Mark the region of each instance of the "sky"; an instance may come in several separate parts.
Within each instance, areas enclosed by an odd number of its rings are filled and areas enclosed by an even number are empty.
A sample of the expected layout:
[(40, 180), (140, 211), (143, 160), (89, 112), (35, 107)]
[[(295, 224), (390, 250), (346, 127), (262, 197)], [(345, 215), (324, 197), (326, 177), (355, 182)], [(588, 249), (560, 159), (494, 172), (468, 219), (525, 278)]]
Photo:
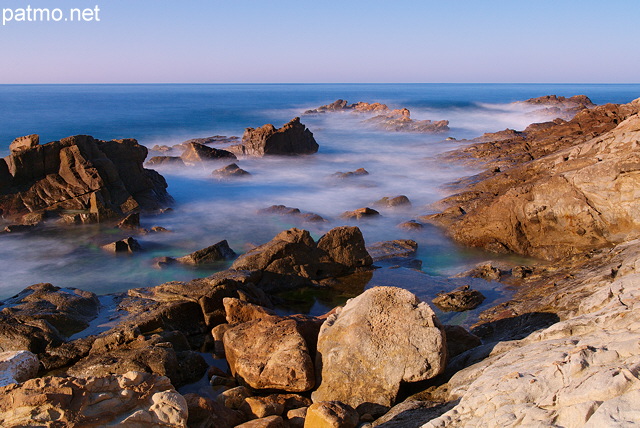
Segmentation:
[[(2, 0), (0, 83), (388, 83), (640, 83), (640, 1), (636, 0), (552, 0), (521, 1), (457, 0), (355, 0), (289, 1), (267, 0)], [(35, 8), (60, 9), (59, 21), (37, 22), (32, 12), (30, 21), (20, 21), (20, 10), (28, 6)], [(84, 22), (70, 21), (69, 12), (72, 8), (92, 11)]]

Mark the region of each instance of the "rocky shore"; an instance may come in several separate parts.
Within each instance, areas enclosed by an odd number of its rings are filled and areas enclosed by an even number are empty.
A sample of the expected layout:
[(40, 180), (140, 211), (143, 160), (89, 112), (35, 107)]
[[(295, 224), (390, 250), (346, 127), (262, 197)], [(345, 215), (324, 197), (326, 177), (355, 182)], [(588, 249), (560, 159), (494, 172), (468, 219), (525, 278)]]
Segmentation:
[[(444, 157), (449, 162), (473, 162), (487, 171), (452, 184), (451, 193), (431, 213), (399, 226), (413, 230), (431, 222), (442, 228), (458, 243), (497, 252), (533, 257), (527, 264), (488, 262), (460, 276), (504, 281), (516, 291), (513, 298), (485, 311), (471, 328), (442, 324), (432, 306), (401, 286), (362, 286), (362, 293), (323, 315), (285, 314), (276, 308), (283, 294), (305, 288), (333, 290), (345, 283), (367, 283), (378, 262), (413, 266), (417, 244), (409, 239), (366, 244), (358, 226), (333, 227), (316, 240), (303, 228), (284, 230), (265, 243), (238, 256), (224, 241), (177, 259), (159, 261), (191, 264), (228, 259), (231, 266), (213, 275), (182, 282), (176, 281), (107, 296), (49, 283), (33, 284), (0, 305), (0, 426), (245, 427), (316, 427), (627, 426), (640, 423), (637, 407), (640, 390), (640, 99), (627, 104), (595, 106), (584, 95), (568, 98), (549, 96), (526, 101), (547, 111), (552, 121), (485, 135)], [(142, 167), (148, 152), (134, 140), (101, 141), (82, 135), (42, 145), (35, 135), (13, 141), (11, 155), (0, 162), (0, 207), (5, 218), (25, 226), (53, 218), (70, 223), (120, 221), (123, 228), (139, 226), (139, 212), (163, 210), (172, 202), (161, 174)], [(247, 130), (241, 141), (220, 137), (183, 143), (179, 166), (212, 160), (235, 162), (236, 156), (311, 154), (319, 150), (311, 132), (296, 118), (278, 130), (271, 125)], [(467, 286), (437, 296), (433, 304), (444, 310), (463, 311), (481, 304), (485, 296)], [(349, 110), (388, 114), (388, 106), (340, 101), (308, 113)], [(282, 205), (264, 208), (265, 215), (282, 215), (313, 223), (324, 223), (324, 218)], [(405, 195), (382, 198), (375, 206), (389, 209), (412, 204)], [(373, 216), (371, 207), (348, 213), (353, 219)]]

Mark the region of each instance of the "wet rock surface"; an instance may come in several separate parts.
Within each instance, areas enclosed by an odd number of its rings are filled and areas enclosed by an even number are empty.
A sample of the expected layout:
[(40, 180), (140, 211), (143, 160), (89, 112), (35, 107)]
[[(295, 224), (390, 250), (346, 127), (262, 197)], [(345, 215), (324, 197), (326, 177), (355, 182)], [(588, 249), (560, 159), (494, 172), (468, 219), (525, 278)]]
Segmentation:
[(441, 310), (446, 312), (453, 311), (464, 311), (473, 309), (479, 306), (485, 300), (485, 296), (481, 292), (472, 289), (468, 286), (464, 286), (450, 292), (444, 293), (439, 293), (437, 297), (432, 300), (431, 302)]
[(230, 248), (227, 241), (223, 240), (215, 244), (182, 257), (175, 259), (177, 262), (190, 265), (203, 265), (219, 261), (230, 260), (237, 256), (235, 252)]

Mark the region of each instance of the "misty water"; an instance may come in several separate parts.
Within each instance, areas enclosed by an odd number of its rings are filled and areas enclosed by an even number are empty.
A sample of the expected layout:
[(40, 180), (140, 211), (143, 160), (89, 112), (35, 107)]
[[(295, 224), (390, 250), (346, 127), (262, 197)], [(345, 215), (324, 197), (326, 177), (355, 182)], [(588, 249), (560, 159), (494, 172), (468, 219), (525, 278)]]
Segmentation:
[[(429, 300), (439, 291), (449, 290), (470, 281), (447, 278), (495, 255), (456, 246), (437, 229), (428, 226), (418, 233), (398, 229), (397, 224), (434, 211), (429, 205), (448, 195), (447, 182), (479, 172), (468, 166), (443, 162), (437, 155), (469, 143), (461, 140), (508, 128), (523, 129), (530, 123), (547, 119), (509, 103), (551, 93), (568, 96), (585, 93), (597, 103), (630, 101), (640, 95), (640, 85), (84, 85), (24, 86), (0, 85), (0, 155), (7, 155), (9, 142), (19, 136), (38, 132), (42, 143), (77, 134), (88, 134), (101, 139), (134, 138), (151, 149), (155, 144), (172, 146), (190, 138), (218, 135), (241, 136), (245, 128), (272, 123), (278, 128), (297, 115), (312, 132), (320, 147), (318, 154), (296, 157), (240, 158), (238, 165), (252, 174), (247, 178), (219, 181), (210, 172), (230, 162), (216, 162), (185, 168), (156, 168), (169, 182), (168, 192), (176, 199), (172, 213), (142, 217), (142, 227), (162, 226), (172, 232), (136, 236), (145, 251), (131, 255), (115, 255), (104, 252), (99, 246), (128, 235), (122, 231), (98, 225), (63, 227), (49, 225), (36, 233), (0, 235), (0, 301), (33, 283), (48, 282), (61, 287), (76, 287), (102, 294), (205, 276), (229, 266), (223, 263), (203, 269), (175, 266), (158, 270), (152, 260), (160, 256), (181, 256), (225, 239), (238, 254), (268, 241), (279, 232), (292, 227), (307, 228), (316, 239), (333, 227), (348, 224), (360, 226), (367, 243), (404, 238), (416, 240), (423, 269), (393, 268), (381, 263), (366, 286), (394, 285), (406, 288)], [(409, 107), (413, 119), (450, 120), (450, 133), (436, 135), (379, 131), (361, 124), (363, 117), (347, 113), (306, 116), (302, 112), (340, 98), (351, 101), (382, 102), (393, 108)], [(346, 289), (338, 290), (302, 291), (280, 311), (319, 314), (361, 290)], [(405, 195), (413, 202), (410, 207), (391, 209), (377, 208), (383, 216), (363, 222), (347, 222), (339, 217), (342, 212), (368, 206), (381, 198)], [(258, 214), (258, 210), (279, 204), (322, 215), (327, 223), (300, 223), (296, 218)], [(482, 309), (510, 295), (499, 284), (477, 281), (471, 284), (489, 296)], [(370, 175), (341, 179), (334, 178), (333, 173), (351, 171), (364, 167)]]

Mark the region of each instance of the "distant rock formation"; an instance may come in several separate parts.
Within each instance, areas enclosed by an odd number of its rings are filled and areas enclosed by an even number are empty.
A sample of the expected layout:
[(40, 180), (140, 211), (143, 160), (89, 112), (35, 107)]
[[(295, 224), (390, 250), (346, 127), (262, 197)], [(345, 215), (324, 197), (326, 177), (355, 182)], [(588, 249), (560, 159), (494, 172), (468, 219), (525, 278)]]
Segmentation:
[(592, 108), (596, 106), (586, 95), (576, 95), (569, 98), (555, 95), (548, 95), (529, 99), (524, 101), (513, 103), (517, 105), (532, 106), (538, 106), (542, 107), (531, 112), (531, 114), (548, 116), (550, 118), (560, 118), (566, 120), (570, 120), (579, 112), (585, 109)]
[(312, 154), (317, 152), (319, 147), (313, 136), (313, 134), (305, 125), (300, 122), (300, 118), (296, 117), (281, 128), (277, 129), (271, 124), (267, 124), (259, 128), (247, 128), (242, 138), (242, 143), (227, 148), (235, 154), (261, 157), (267, 155), (289, 155)]
[(449, 131), (448, 120), (433, 121), (429, 120), (415, 120), (411, 119), (409, 109), (405, 108), (391, 110), (386, 104), (361, 102), (350, 104), (345, 100), (339, 99), (334, 102), (305, 112), (306, 115), (333, 112), (341, 112), (348, 111), (357, 113), (374, 114), (376, 115), (362, 122), (372, 124), (381, 129), (389, 131), (404, 132), (433, 133), (440, 133)]
[(102, 141), (86, 135), (74, 136), (40, 146), (37, 134), (17, 139), (11, 145), (11, 154), (0, 161), (0, 212), (5, 219), (19, 220), (26, 215), (31, 219), (42, 218), (46, 214), (58, 214), (70, 222), (96, 222), (119, 217), (136, 210), (155, 210), (163, 208), (171, 203), (172, 199), (166, 191), (167, 184), (164, 178), (154, 170), (142, 168), (148, 150), (133, 139)]

